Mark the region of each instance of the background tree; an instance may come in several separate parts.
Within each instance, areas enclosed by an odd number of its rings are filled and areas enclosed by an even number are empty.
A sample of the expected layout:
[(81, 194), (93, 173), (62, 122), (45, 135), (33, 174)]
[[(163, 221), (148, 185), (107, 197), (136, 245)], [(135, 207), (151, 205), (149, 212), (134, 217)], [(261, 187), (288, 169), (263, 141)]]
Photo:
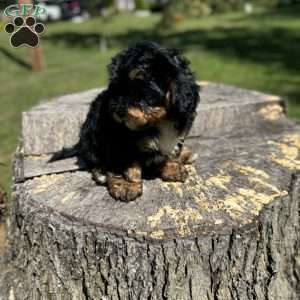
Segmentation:
[(164, 22), (169, 23), (173, 21), (180, 21), (185, 18), (190, 17), (198, 17), (210, 15), (210, 14), (223, 12), (231, 10), (235, 10), (242, 7), (242, 4), (245, 2), (242, 0), (226, 0), (228, 1), (220, 0), (184, 0), (180, 1), (174, 0), (170, 0), (165, 7), (164, 12)]

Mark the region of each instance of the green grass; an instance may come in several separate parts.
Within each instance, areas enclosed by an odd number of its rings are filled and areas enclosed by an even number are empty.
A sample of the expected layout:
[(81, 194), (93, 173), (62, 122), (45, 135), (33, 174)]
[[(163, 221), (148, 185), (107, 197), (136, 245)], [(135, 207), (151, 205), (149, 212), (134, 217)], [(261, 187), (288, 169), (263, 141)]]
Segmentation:
[[(273, 12), (261, 12), (248, 17), (240, 13), (236, 13), (210, 17), (198, 20), (188, 20), (169, 29), (161, 25), (159, 14), (146, 18), (138, 18), (130, 15), (116, 16), (109, 21), (98, 18), (81, 24), (74, 24), (70, 22), (62, 22), (47, 25), (47, 30), (42, 40), (42, 45), (45, 68), (42, 73), (36, 74), (31, 71), (28, 64), (29, 53), (27, 48), (13, 49), (9, 46), (8, 37), (0, 27), (0, 80), (1, 84), (0, 97), (0, 162), (5, 164), (0, 166), (0, 183), (8, 190), (11, 182), (10, 161), (16, 146), (20, 131), (21, 112), (28, 109), (42, 99), (101, 86), (106, 83), (106, 66), (117, 51), (140, 39), (150, 39), (168, 46), (181, 48), (192, 63), (191, 66), (201, 80), (218, 81), (286, 96), (290, 101), (290, 115), (300, 118), (300, 58), (300, 26), (299, 11), (295, 10), (291, 11)], [(108, 50), (104, 52), (99, 51), (99, 35), (105, 36), (108, 43)]]

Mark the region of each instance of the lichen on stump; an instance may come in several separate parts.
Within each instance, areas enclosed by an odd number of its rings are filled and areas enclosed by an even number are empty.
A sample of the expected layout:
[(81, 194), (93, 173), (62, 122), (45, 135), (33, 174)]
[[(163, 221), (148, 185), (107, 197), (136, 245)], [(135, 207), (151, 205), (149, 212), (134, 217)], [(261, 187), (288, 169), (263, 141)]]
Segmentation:
[(111, 198), (104, 187), (98, 185), (93, 181), (89, 172), (78, 166), (76, 157), (49, 164), (48, 160), (52, 153), (77, 141), (79, 127), (87, 111), (88, 105), (97, 90), (58, 98), (34, 108), (23, 116), (22, 143), (16, 152), (14, 174), (14, 216), (10, 228), (13, 271), (6, 273), (6, 278), (18, 273), (12, 284), (2, 279), (2, 291), (18, 299), (134, 299), (226, 300), (230, 299), (249, 300), (298, 300), (300, 291), (300, 220), (299, 216), (300, 164), (300, 126), (286, 117), (284, 102), (279, 97), (217, 84), (202, 82), (202, 103), (199, 107), (198, 115), (187, 143), (199, 156), (195, 164), (188, 168), (189, 175), (186, 183), (167, 183), (157, 179), (145, 181), (143, 196), (136, 201), (129, 203), (122, 203)]

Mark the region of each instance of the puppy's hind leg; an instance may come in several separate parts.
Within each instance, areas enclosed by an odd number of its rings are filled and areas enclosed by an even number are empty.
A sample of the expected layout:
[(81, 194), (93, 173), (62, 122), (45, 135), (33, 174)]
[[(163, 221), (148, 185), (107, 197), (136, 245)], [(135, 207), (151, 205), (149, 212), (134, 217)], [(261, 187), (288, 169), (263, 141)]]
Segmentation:
[(160, 171), (161, 173), (161, 177), (164, 181), (173, 182), (183, 182), (187, 179), (188, 173), (185, 167), (181, 162), (173, 160), (167, 160), (161, 167)]

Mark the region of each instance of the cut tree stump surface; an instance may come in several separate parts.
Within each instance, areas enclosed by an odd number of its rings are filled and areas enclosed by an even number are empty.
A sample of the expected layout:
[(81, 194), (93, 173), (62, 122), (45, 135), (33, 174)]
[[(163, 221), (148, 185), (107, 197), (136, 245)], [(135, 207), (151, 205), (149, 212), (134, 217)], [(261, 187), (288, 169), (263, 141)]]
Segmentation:
[(196, 139), (189, 140), (188, 145), (200, 155), (195, 164), (188, 167), (189, 177), (185, 183), (167, 183), (158, 179), (144, 181), (144, 189), (143, 196), (136, 201), (128, 203), (113, 200), (107, 192), (106, 187), (97, 185), (93, 180), (90, 173), (85, 171), (68, 172), (64, 173), (39, 176), (29, 180), (17, 187), (19, 192), (25, 195), (39, 206), (43, 205), (72, 219), (91, 224), (121, 233), (141, 237), (148, 237), (156, 239), (171, 239), (182, 236), (195, 236), (215, 232), (229, 232), (232, 228), (251, 224), (256, 219), (263, 207), (278, 198), (287, 196), (293, 172), (300, 169), (300, 143), (299, 126), (290, 131), (274, 134), (269, 134), (262, 127), (261, 136), (209, 139), (204, 141)]
[[(284, 101), (279, 97), (218, 84), (202, 82), (201, 102), (195, 124), (186, 143), (199, 155), (195, 164), (188, 167), (189, 176), (185, 183), (167, 183), (157, 179), (144, 181), (144, 191), (142, 197), (133, 202), (125, 203), (112, 199), (105, 188), (96, 184), (87, 170), (79, 169), (76, 157), (48, 164), (51, 154), (77, 142), (79, 129), (87, 113), (88, 105), (100, 90), (95, 90), (73, 95), (63, 96), (39, 105), (23, 115), (22, 141), (16, 153), (14, 167), (14, 189), (15, 209), (11, 227), (13, 264), (23, 278), (10, 286), (6, 279), (2, 281), (3, 289), (21, 299), (62, 299), (130, 299), (227, 300), (231, 299), (248, 300), (299, 300), (300, 284), (299, 232), (300, 144), (300, 125), (286, 117)], [(26, 292), (20, 292), (25, 283), (30, 289)]]

